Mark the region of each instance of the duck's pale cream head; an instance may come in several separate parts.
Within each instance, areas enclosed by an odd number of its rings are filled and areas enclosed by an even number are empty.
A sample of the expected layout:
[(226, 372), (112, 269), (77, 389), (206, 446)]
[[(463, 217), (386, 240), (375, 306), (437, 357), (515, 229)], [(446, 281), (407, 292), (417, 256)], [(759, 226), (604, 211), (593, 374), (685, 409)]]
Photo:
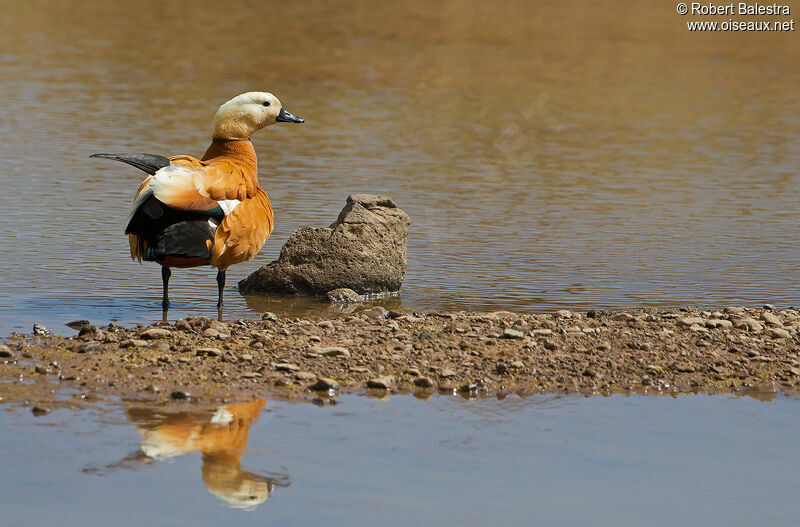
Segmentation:
[(234, 140), (248, 139), (255, 132), (269, 125), (279, 122), (302, 123), (304, 120), (284, 110), (279, 100), (272, 94), (265, 92), (249, 92), (237, 96), (220, 106), (214, 118), (214, 128), (213, 139)]

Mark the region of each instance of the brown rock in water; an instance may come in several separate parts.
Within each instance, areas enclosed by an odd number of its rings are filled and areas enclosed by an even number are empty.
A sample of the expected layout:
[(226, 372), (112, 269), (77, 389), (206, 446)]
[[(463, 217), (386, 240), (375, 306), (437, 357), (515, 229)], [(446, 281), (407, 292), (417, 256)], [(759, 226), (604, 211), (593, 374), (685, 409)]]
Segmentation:
[(282, 249), (278, 259), (264, 266), (239, 283), (239, 291), (246, 294), (270, 293), (321, 296), (335, 289), (348, 288), (359, 294), (394, 292), (400, 289), (405, 273), (409, 217), (389, 197), (362, 194), (348, 196), (346, 205), (335, 222), (328, 228), (303, 227), (293, 233)]

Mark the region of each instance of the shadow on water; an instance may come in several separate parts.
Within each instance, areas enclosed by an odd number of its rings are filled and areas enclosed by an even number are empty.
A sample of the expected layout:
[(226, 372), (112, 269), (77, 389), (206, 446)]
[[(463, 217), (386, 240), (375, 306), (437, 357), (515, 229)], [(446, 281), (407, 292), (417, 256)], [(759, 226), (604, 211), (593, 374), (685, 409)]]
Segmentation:
[(185, 411), (176, 411), (138, 406), (127, 408), (127, 419), (133, 423), (142, 438), (139, 450), (115, 462), (102, 467), (90, 466), (83, 469), (85, 474), (108, 475), (117, 470), (136, 470), (143, 466), (164, 461), (193, 452), (200, 452), (202, 461), (201, 474), (205, 488), (232, 508), (252, 510), (268, 499), (275, 488), (290, 486), (290, 479), (287, 473), (257, 473), (241, 466), (241, 459), (246, 451), (251, 424), (258, 419), (266, 402), (263, 398), (252, 401), (222, 406), (212, 409)]

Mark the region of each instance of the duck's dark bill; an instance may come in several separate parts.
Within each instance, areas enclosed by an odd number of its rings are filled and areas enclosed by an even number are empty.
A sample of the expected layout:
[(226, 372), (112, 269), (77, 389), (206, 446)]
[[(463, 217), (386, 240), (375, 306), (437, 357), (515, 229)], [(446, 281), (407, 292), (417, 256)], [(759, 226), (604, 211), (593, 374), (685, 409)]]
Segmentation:
[(275, 121), (282, 122), (303, 123), (305, 120), (288, 112), (283, 108), (281, 108), (279, 113)]

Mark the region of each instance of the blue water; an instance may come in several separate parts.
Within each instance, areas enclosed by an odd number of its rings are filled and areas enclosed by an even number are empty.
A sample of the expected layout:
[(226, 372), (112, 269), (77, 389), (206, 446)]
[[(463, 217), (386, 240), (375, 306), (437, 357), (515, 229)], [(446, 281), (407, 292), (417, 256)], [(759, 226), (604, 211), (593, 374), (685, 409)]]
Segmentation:
[[(236, 507), (207, 484), (198, 452), (146, 463), (131, 461), (142, 445), (134, 411), (113, 404), (78, 411), (58, 410), (39, 418), (23, 407), (0, 412), (0, 508), (5, 526), (237, 525), (632, 525), (794, 525), (800, 512), (800, 458), (797, 454), (800, 408), (797, 401), (783, 396), (768, 402), (733, 396), (627, 397), (594, 398), (541, 396), (519, 399), (465, 401), (459, 398), (435, 397), (427, 402), (408, 397), (395, 397), (388, 403), (361, 396), (345, 396), (334, 407), (269, 401), (251, 426), (241, 469), (246, 478), (273, 484), (267, 500), (262, 494), (250, 507)], [(190, 405), (182, 408), (207, 417), (212, 413)]]

